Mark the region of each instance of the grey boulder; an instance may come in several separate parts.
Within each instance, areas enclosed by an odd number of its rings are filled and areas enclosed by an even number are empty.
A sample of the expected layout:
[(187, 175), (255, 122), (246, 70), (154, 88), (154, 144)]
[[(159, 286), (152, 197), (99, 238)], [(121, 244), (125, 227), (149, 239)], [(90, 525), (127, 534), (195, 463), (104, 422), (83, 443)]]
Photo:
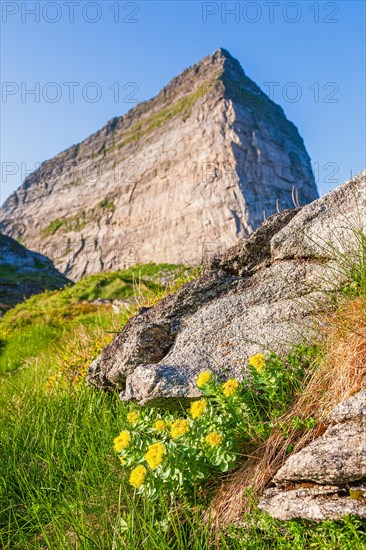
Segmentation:
[(364, 171), (318, 200), (300, 209), (288, 210), (269, 218), (250, 236), (241, 240), (224, 254), (214, 259), (201, 277), (185, 285), (152, 308), (141, 309), (126, 325), (115, 339), (89, 367), (88, 381), (99, 388), (118, 388), (123, 399), (133, 400), (144, 405), (176, 406), (177, 399), (192, 399), (199, 395), (194, 379), (203, 370), (210, 369), (223, 379), (229, 376), (241, 377), (248, 358), (255, 353), (273, 351), (282, 354), (295, 344), (316, 336), (315, 313), (324, 307), (328, 291), (336, 289), (347, 277), (347, 267), (342, 263), (357, 255), (358, 244), (357, 231), (365, 229), (366, 175)]

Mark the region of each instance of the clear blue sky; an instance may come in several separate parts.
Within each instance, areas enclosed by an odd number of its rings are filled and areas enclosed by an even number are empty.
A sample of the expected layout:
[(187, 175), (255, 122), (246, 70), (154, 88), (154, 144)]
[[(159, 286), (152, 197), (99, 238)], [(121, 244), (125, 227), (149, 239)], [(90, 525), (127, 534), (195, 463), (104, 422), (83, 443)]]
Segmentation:
[[(129, 101), (150, 99), (174, 76), (220, 46), (229, 50), (241, 63), (246, 73), (268, 93), (271, 81), (275, 100), (283, 107), (288, 118), (297, 125), (314, 164), (317, 182), (321, 195), (365, 167), (365, 5), (364, 1), (230, 2), (173, 1), (62, 1), (17, 2), (2, 0), (2, 94), (1, 99), (2, 121), (2, 165), (1, 202), (20, 184), (26, 171), (32, 171), (36, 165), (96, 131), (114, 116), (122, 114), (135, 105)], [(29, 89), (37, 89), (37, 97), (25, 93)], [(101, 98), (93, 102), (97, 93)], [(74, 101), (70, 101), (74, 88)]]

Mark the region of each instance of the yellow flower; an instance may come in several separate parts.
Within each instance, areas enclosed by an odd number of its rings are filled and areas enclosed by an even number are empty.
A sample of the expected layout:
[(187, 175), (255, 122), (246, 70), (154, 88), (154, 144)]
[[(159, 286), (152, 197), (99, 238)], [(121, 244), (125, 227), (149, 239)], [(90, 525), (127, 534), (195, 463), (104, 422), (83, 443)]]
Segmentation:
[(199, 418), (204, 412), (206, 408), (207, 404), (204, 400), (198, 400), (200, 401), (195, 401), (191, 404), (190, 411), (189, 411), (193, 419)]
[(174, 422), (171, 427), (170, 432), (172, 438), (175, 439), (180, 436), (183, 435), (187, 434), (189, 431), (189, 424), (187, 420), (183, 419)]
[(132, 411), (127, 414), (127, 421), (131, 424), (135, 423), (137, 420), (139, 416), (139, 415), (136, 411)]
[(265, 367), (265, 358), (264, 354), (259, 353), (255, 355), (250, 357), (248, 361), (248, 364), (253, 367), (259, 372), (261, 372)]
[(223, 437), (217, 432), (215, 431), (208, 434), (205, 439), (206, 443), (212, 447), (216, 447), (218, 445), (222, 443)]
[(144, 457), (150, 468), (154, 469), (160, 465), (162, 461), (165, 450), (165, 447), (163, 443), (159, 442), (149, 445), (148, 450)]
[(166, 425), (164, 420), (157, 420), (155, 423), (155, 427), (154, 425), (155, 430), (159, 431), (163, 431), (165, 429)]
[(129, 478), (129, 483), (136, 488), (138, 488), (144, 483), (147, 473), (147, 471), (145, 467), (141, 465), (139, 465), (133, 470), (132, 471)]
[(114, 440), (114, 448), (116, 452), (120, 452), (129, 445), (130, 439), (131, 437), (129, 432), (127, 431), (121, 431), (121, 433)]
[(212, 377), (212, 373), (209, 371), (202, 371), (198, 377), (196, 382), (198, 387), (202, 387), (211, 381)]
[(237, 380), (233, 379), (229, 379), (228, 381), (223, 384), (222, 388), (223, 392), (226, 397), (229, 397), (235, 394), (239, 386), (239, 382)]

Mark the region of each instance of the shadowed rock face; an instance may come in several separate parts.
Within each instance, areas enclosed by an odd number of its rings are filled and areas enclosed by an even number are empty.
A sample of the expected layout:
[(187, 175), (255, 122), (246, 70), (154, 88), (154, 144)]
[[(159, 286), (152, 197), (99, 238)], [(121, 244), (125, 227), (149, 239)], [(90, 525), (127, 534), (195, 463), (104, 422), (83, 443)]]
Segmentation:
[(314, 520), (339, 519), (349, 514), (355, 514), (366, 518), (366, 389), (343, 402), (334, 409), (329, 418), (330, 425), (323, 435), (289, 458), (275, 476), (273, 481), (277, 486), (266, 491), (259, 507), (278, 519), (286, 520), (301, 518)]
[(320, 199), (300, 209), (287, 210), (266, 220), (249, 238), (244, 238), (225, 254), (214, 259), (203, 276), (188, 284), (150, 309), (142, 309), (127, 324), (121, 333), (90, 366), (88, 376), (90, 382), (99, 387), (119, 387), (123, 399), (136, 401), (142, 404), (174, 407), (179, 399), (192, 399), (199, 395), (194, 381), (201, 370), (211, 369), (221, 378), (228, 376), (242, 377), (242, 369), (250, 355), (271, 350), (283, 354), (293, 344), (314, 333), (315, 326), (311, 316), (325, 303), (325, 291), (335, 288), (344, 278), (341, 255), (350, 260), (357, 250), (356, 228), (366, 229), (365, 209), (366, 203), (366, 172), (363, 172)]
[(0, 234), (0, 313), (4, 313), (8, 309), (34, 294), (37, 294), (47, 289), (54, 290), (62, 287), (69, 282), (62, 274), (57, 271), (51, 261), (41, 254), (29, 250), (13, 239)]
[(282, 109), (270, 100), (244, 72), (238, 62), (227, 51), (220, 49), (173, 79), (155, 98), (138, 105), (122, 117), (117, 117), (93, 135), (42, 164), (5, 203), (0, 210), (0, 230), (16, 238), (20, 236), (26, 245), (41, 250), (53, 260), (61, 271), (74, 280), (91, 273), (120, 268), (139, 262), (197, 263), (209, 254), (232, 245), (258, 227), (263, 218), (292, 207), (298, 201), (302, 206), (318, 197), (308, 155), (296, 127), (286, 118)]

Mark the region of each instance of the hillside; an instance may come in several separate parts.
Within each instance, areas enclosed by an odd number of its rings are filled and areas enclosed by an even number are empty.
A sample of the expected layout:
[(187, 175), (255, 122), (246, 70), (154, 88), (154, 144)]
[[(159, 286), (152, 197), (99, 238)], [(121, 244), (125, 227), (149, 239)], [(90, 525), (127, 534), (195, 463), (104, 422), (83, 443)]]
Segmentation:
[(25, 299), (46, 289), (52, 290), (60, 288), (71, 282), (57, 270), (49, 259), (43, 255), (33, 251), (26, 249), (23, 245), (11, 238), (0, 234), (0, 314), (3, 313)]
[(139, 262), (163, 262), (196, 264), (236, 243), (238, 239), (256, 229), (262, 220), (275, 212), (314, 200), (318, 197), (309, 157), (297, 129), (286, 117), (282, 109), (268, 98), (244, 72), (239, 63), (225, 50), (219, 49), (176, 77), (154, 98), (138, 105), (123, 116), (114, 118), (100, 130), (83, 141), (42, 164), (39, 169), (27, 177), (21, 187), (9, 197), (0, 210), (0, 228), (3, 233), (21, 239), (26, 246), (44, 250), (60, 271), (73, 280), (95, 273), (123, 268)]
[[(150, 264), (142, 266), (138, 265), (126, 270), (90, 276), (73, 285), (67, 285), (63, 290), (49, 291), (34, 296), (9, 310), (0, 321), (1, 346), (0, 351), (0, 373), (9, 373), (23, 367), (32, 357), (36, 357), (43, 353), (62, 351), (72, 335), (84, 328), (87, 334), (102, 333), (110, 328), (112, 331), (111, 335), (122, 326), (129, 314), (135, 311), (141, 301), (155, 300), (179, 278), (188, 276), (189, 271), (182, 267), (166, 264), (159, 265)], [(107, 334), (101, 341), (105, 343), (111, 338)], [(102, 349), (99, 345), (98, 350)]]

